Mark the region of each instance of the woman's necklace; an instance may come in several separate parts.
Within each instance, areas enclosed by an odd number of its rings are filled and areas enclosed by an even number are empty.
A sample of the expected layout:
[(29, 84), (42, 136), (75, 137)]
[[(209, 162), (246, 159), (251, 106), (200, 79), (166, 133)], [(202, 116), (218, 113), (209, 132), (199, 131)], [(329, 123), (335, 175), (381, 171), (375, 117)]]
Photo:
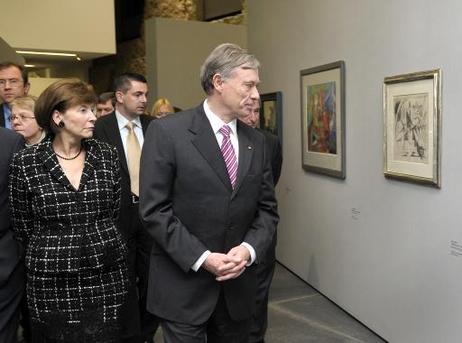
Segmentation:
[(82, 145), (81, 145), (79, 150), (77, 154), (73, 157), (65, 157), (60, 155), (53, 149), (54, 152), (57, 157), (62, 159), (65, 160), (73, 160), (75, 159), (81, 154), (82, 150)]

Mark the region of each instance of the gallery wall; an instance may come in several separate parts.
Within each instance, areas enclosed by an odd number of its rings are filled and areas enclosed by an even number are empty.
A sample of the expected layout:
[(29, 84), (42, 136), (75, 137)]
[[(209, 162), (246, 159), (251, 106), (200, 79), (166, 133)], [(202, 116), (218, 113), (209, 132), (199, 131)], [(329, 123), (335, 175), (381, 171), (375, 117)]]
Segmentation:
[[(460, 342), (460, 320), (462, 316), (462, 260), (455, 247), (462, 242), (461, 212), (462, 176), (462, 119), (460, 101), (462, 90), (461, 2), (457, 0), (432, 1), (428, 0), (322, 0), (248, 0), (248, 47), (261, 61), (261, 93), (283, 91), (283, 141), (284, 164), (277, 192), (281, 217), (277, 253), (279, 261), (388, 341), (393, 342)], [(442, 189), (383, 178), (383, 133), (382, 86), (385, 76), (442, 68)], [(300, 70), (332, 62), (344, 59), (346, 68), (346, 179), (342, 180), (303, 171), (301, 163)]]
[(29, 77), (30, 89), (28, 93), (29, 95), (33, 95), (34, 96), (39, 97), (42, 92), (49, 86), (54, 83), (62, 79), (60, 78), (54, 78), (50, 77), (44, 78), (33, 77)]
[(245, 47), (247, 43), (245, 26), (227, 24), (180, 20), (161, 18), (152, 18), (145, 21), (145, 37), (147, 70), (146, 74), (150, 89), (150, 101), (151, 105), (158, 97), (166, 97), (177, 107), (184, 109), (197, 106), (205, 98), (205, 94), (201, 87), (199, 73), (201, 65), (210, 52), (219, 44), (227, 42), (235, 43)]

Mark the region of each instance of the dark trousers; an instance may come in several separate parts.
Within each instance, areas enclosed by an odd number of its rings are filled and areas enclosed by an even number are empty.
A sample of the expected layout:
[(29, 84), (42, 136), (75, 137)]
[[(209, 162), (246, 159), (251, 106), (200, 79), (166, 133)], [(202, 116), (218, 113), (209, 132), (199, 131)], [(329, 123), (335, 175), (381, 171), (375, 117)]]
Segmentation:
[(230, 317), (223, 294), (220, 292), (218, 301), (214, 311), (208, 321), (201, 325), (194, 325), (163, 320), (162, 319), (161, 324), (165, 343), (248, 343), (250, 324), (250, 320), (235, 321)]
[(268, 302), (270, 286), (274, 273), (276, 261), (274, 257), (261, 262), (256, 266), (257, 270), (257, 280), (258, 284), (256, 298), (256, 311), (252, 317), (250, 335), (249, 343), (265, 343), (264, 339), (268, 324)]
[(22, 329), (23, 340), (25, 343), (29, 343), (32, 342), (31, 331), (31, 326), (29, 310), (27, 302), (27, 299), (26, 292), (24, 292), (22, 300), (20, 306), (20, 322), (19, 322)]
[(5, 286), (0, 288), (0, 342), (5, 343), (17, 343), (17, 333), (19, 322), (20, 306), (24, 291), (24, 281), (25, 279), (23, 266), (19, 264), (15, 271), (13, 272)]
[(150, 252), (152, 247), (153, 239), (143, 227), (139, 218), (138, 208), (138, 204), (131, 204), (130, 208), (125, 207), (119, 215), (124, 216), (124, 226), (130, 227), (122, 227), (121, 230), (127, 232), (132, 232), (130, 236), (126, 236), (128, 251), (128, 264), (130, 284), (128, 297), (123, 309), (121, 316), (123, 325), (122, 328), (123, 342), (128, 343), (138, 343), (146, 341), (150, 343), (159, 325), (158, 318), (146, 310), (146, 305), (148, 282)]
[(159, 319), (148, 311), (146, 307), (147, 301), (148, 280), (149, 272), (150, 255), (153, 242), (153, 238), (148, 233), (142, 226), (141, 221), (138, 219), (140, 229), (136, 238), (136, 263), (135, 265), (138, 282), (137, 286), (139, 298), (140, 324), (143, 341), (151, 342), (154, 335), (159, 325)]

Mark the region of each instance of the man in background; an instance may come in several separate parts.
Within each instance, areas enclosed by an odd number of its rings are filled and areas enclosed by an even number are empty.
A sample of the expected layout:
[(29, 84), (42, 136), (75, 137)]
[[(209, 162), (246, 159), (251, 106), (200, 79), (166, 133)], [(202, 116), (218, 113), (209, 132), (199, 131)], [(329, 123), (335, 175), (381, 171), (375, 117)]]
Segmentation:
[(259, 128), (260, 118), (260, 110), (261, 106), (259, 100), (255, 105), (252, 110), (240, 117), (239, 119), (248, 125), (256, 129), (265, 136), (266, 142), (266, 147), (268, 152), (267, 156), (270, 160), (272, 169), (274, 185), (275, 187), (277, 184), (280, 176), (282, 165), (282, 148), (278, 137), (269, 131), (265, 130)]
[(4, 127), (12, 130), (10, 119), (11, 113), (10, 104), (16, 97), (27, 95), (29, 89), (28, 76), (26, 69), (22, 66), (12, 62), (2, 62), (0, 65), (0, 100), (3, 102), (0, 105), (0, 127)]
[(144, 76), (134, 73), (125, 73), (114, 79), (115, 111), (108, 115), (100, 117), (96, 122), (94, 137), (110, 144), (117, 148), (120, 164), (122, 183), (121, 208), (118, 223), (119, 228), (127, 243), (130, 284), (128, 300), (122, 318), (124, 328), (123, 337), (125, 342), (150, 342), (158, 326), (156, 318), (146, 310), (147, 277), (149, 266), (149, 256), (152, 245), (152, 239), (142, 225), (139, 216), (139, 169), (141, 149), (143, 145), (145, 132), (150, 122), (153, 118), (144, 114), (146, 110), (148, 91), (147, 81)]
[(10, 213), (8, 197), (9, 196), (8, 183), (9, 167), (14, 153), (20, 150), (25, 145), (22, 137), (14, 132), (4, 128), (0, 128), (0, 171), (0, 342), (5, 343), (17, 343), (17, 331), (19, 322), (20, 306), (23, 295), (25, 283), (24, 267), (19, 246), (17, 242), (13, 237), (13, 233), (10, 220)]
[[(256, 310), (252, 318), (250, 337), (249, 343), (263, 343), (267, 327), (268, 317), (268, 301), (269, 291), (274, 272), (276, 261), (275, 251), (277, 238), (274, 234), (274, 238), (264, 258), (262, 258), (257, 266), (257, 272), (258, 286), (256, 296)], [(254, 105), (253, 109), (240, 118), (243, 122), (261, 132), (265, 137), (266, 156), (271, 162), (272, 171), (274, 186), (277, 184), (280, 176), (282, 164), (282, 148), (278, 137), (268, 131), (257, 128), (260, 121), (260, 103), (258, 100)]]
[(96, 113), (95, 113), (97, 118), (110, 114), (115, 111), (114, 110), (114, 105), (115, 101), (114, 96), (114, 92), (107, 92), (100, 94), (98, 97), (98, 102), (96, 106)]

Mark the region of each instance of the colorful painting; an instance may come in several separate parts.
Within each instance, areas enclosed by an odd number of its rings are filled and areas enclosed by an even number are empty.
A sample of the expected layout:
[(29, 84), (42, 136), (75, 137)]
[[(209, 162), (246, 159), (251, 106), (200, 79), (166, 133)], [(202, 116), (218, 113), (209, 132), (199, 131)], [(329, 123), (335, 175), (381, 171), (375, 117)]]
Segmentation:
[(327, 82), (327, 83), (312, 85), (306, 87), (307, 95), (307, 117), (308, 151), (322, 153), (337, 154), (337, 140), (336, 117), (336, 88), (335, 82)]
[(345, 132), (345, 61), (337, 61), (332, 63), (314, 67), (300, 71), (301, 91), (302, 166), (305, 170), (338, 178), (345, 179), (346, 175)]

